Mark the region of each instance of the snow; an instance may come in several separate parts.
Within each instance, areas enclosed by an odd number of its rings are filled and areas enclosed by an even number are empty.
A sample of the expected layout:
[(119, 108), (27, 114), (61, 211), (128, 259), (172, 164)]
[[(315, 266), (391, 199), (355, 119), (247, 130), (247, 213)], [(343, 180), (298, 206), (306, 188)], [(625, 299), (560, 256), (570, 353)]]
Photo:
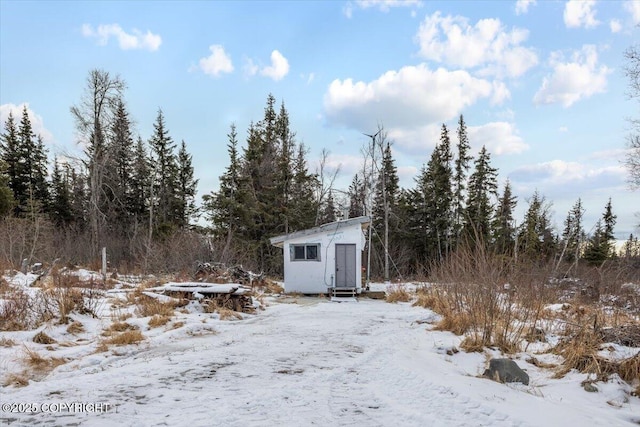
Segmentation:
[[(545, 361), (553, 355), (521, 354), (514, 360), (531, 377), (531, 385), (501, 384), (480, 377), (490, 357), (503, 357), (495, 350), (487, 354), (454, 352), (462, 338), (451, 333), (432, 330), (431, 323), (440, 318), (431, 311), (404, 303), (394, 304), (363, 298), (351, 303), (335, 303), (323, 298), (281, 296), (264, 298), (265, 308), (238, 321), (220, 321), (218, 315), (191, 310), (177, 311), (171, 322), (163, 327), (148, 329), (148, 318), (130, 318), (125, 321), (140, 328), (146, 340), (137, 345), (110, 348), (109, 352), (94, 352), (101, 332), (113, 322), (113, 311), (106, 303), (99, 318), (73, 315), (86, 329), (75, 336), (66, 332), (66, 325), (50, 324), (36, 331), (0, 332), (0, 337), (24, 344), (0, 348), (0, 377), (22, 370), (25, 347), (48, 357), (63, 357), (69, 360), (39, 381), (32, 381), (25, 387), (3, 386), (1, 403), (14, 402), (51, 403), (74, 402), (111, 404), (112, 409), (105, 412), (44, 412), (28, 414), (0, 413), (0, 424), (15, 426), (154, 426), (158, 425), (301, 426), (574, 426), (628, 426), (640, 423), (640, 400), (623, 392), (630, 387), (614, 377), (607, 383), (597, 382), (598, 393), (587, 393), (579, 384), (588, 377), (573, 371), (561, 379), (552, 379), (553, 372), (530, 365), (525, 360), (529, 355)], [(59, 343), (49, 346), (32, 343), (33, 336), (42, 329)]]

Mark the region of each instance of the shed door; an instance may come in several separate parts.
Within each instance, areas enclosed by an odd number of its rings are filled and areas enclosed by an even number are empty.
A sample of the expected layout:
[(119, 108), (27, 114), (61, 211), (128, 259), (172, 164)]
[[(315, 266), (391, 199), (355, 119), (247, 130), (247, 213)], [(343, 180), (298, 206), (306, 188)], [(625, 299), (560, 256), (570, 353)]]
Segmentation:
[(335, 244), (336, 256), (336, 281), (335, 283), (336, 287), (343, 287), (356, 288), (356, 244)]

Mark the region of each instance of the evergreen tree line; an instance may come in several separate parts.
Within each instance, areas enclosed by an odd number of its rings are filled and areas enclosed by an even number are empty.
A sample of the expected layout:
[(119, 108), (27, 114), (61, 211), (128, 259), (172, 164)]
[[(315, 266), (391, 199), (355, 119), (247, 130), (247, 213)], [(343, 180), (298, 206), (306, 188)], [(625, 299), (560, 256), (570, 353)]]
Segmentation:
[[(153, 133), (147, 141), (135, 136), (131, 117), (124, 98), (125, 81), (102, 70), (91, 70), (81, 102), (71, 108), (84, 150), (82, 158), (49, 158), (41, 136), (34, 133), (26, 105), (19, 120), (10, 113), (4, 125), (0, 143), (0, 215), (3, 219), (6, 244), (11, 240), (10, 232), (18, 226), (35, 234), (33, 223), (54, 241), (52, 245), (63, 246), (63, 242), (79, 248), (72, 262), (84, 262), (94, 259), (102, 247), (107, 247), (110, 260), (116, 263), (140, 264), (143, 258), (150, 257), (157, 243), (179, 231), (186, 232), (196, 213), (195, 198), (197, 182), (189, 153), (184, 140), (177, 147), (168, 130), (162, 110), (158, 110)], [(37, 245), (36, 238), (43, 239), (45, 234), (34, 235), (31, 250), (22, 249), (18, 252), (8, 247), (3, 248), (6, 262), (19, 262), (18, 256), (32, 258)], [(72, 257), (54, 250), (52, 256)]]
[[(600, 264), (616, 256), (613, 236), (616, 219), (610, 199), (600, 220), (587, 234), (583, 222), (584, 211), (580, 198), (569, 212), (560, 235), (552, 229), (550, 203), (536, 191), (529, 199), (525, 217), (516, 222), (514, 216), (517, 200), (508, 181), (499, 193), (497, 169), (491, 165), (491, 156), (485, 146), (473, 157), (464, 117), (460, 116), (456, 128), (457, 144), (452, 144), (449, 129), (443, 123), (438, 143), (416, 177), (412, 188), (401, 188), (389, 139), (381, 126), (363, 151), (363, 165), (345, 192), (333, 186), (337, 172), (325, 167), (328, 153), (324, 150), (318, 167), (311, 172), (306, 145), (296, 139), (284, 102), (277, 106), (275, 97), (269, 93), (262, 118), (249, 125), (245, 142), (241, 147), (236, 126), (232, 123), (227, 137), (228, 165), (219, 180), (219, 188), (204, 196), (201, 210), (195, 207), (196, 182), (191, 157), (183, 140), (177, 146), (169, 132), (163, 112), (159, 108), (151, 136), (146, 140), (136, 134), (125, 100), (125, 81), (102, 70), (90, 71), (82, 98), (71, 109), (84, 152), (80, 159), (50, 158), (41, 137), (34, 132), (25, 106), (20, 117), (8, 116), (0, 140), (0, 257), (12, 264), (35, 257), (62, 258), (71, 262), (96, 261), (101, 248), (106, 246), (112, 264), (154, 270), (183, 268), (195, 259), (239, 263), (249, 268), (277, 274), (282, 273), (282, 252), (269, 244), (269, 237), (305, 229), (345, 217), (373, 216), (371, 275), (388, 278), (426, 273), (432, 264), (443, 261), (458, 248), (481, 245), (501, 256), (532, 261)], [(638, 239), (631, 235), (623, 251), (626, 257), (638, 259)], [(211, 228), (194, 227), (193, 222), (202, 213)]]
[[(463, 245), (473, 248), (481, 245), (499, 256), (539, 263), (576, 263), (581, 260), (593, 266), (616, 257), (614, 234), (616, 220), (610, 199), (606, 205), (602, 217), (589, 233), (584, 231), (582, 202), (579, 198), (568, 214), (561, 234), (554, 232), (551, 219), (551, 203), (537, 191), (529, 198), (524, 218), (517, 222), (513, 215), (518, 202), (508, 180), (500, 192), (498, 186), (498, 170), (492, 166), (490, 152), (484, 146), (473, 158), (464, 117), (460, 115), (456, 131), (458, 143), (453, 146), (447, 126), (443, 124), (439, 141), (415, 180), (414, 188), (401, 189), (390, 143), (382, 127), (365, 151), (365, 166), (353, 178), (339, 210), (333, 194), (343, 192), (331, 187), (326, 191), (318, 173), (309, 174), (302, 144), (296, 145), (284, 105), (275, 113), (275, 99), (269, 94), (263, 120), (249, 126), (246, 147), (240, 153), (235, 126), (231, 125), (228, 147), (230, 163), (220, 180), (220, 189), (205, 197), (205, 208), (216, 235), (225, 241), (225, 256), (229, 259), (252, 258), (260, 261), (259, 266), (267, 271), (278, 272), (281, 265), (280, 253), (269, 246), (268, 237), (303, 229), (338, 219), (345, 210), (349, 217), (371, 214), (373, 221), (372, 255), (371, 266), (373, 276), (382, 277), (389, 268), (393, 277), (423, 274), (435, 263), (440, 262)], [(632, 235), (624, 248), (628, 256), (638, 258), (638, 239)]]
[[(527, 201), (528, 205), (523, 219), (517, 222), (513, 215), (518, 202), (507, 179), (502, 191), (498, 192), (498, 170), (491, 165), (491, 156), (484, 145), (475, 158), (470, 155), (470, 144), (463, 115), (460, 115), (456, 131), (458, 143), (452, 148), (449, 129), (443, 123), (438, 144), (416, 178), (414, 188), (399, 189), (396, 168), (387, 142), (382, 159), (373, 206), (374, 230), (383, 229), (381, 192), (379, 186), (385, 181), (391, 231), (388, 247), (391, 257), (395, 258), (396, 274), (413, 275), (444, 259), (463, 244), (472, 249), (480, 245), (497, 255), (541, 263), (550, 262), (573, 262), (581, 259), (591, 265), (598, 265), (616, 256), (614, 232), (616, 220), (610, 199), (606, 205), (602, 217), (588, 234), (584, 231), (582, 202), (579, 198), (568, 214), (561, 235), (556, 234), (551, 224), (551, 203), (536, 191)], [(631, 256), (638, 256), (638, 238), (631, 235), (625, 246), (625, 253)], [(381, 238), (374, 245), (377, 263), (381, 264)], [(350, 192), (357, 187), (358, 177), (354, 177)], [(351, 201), (361, 200), (363, 196), (356, 196), (352, 192)], [(372, 272), (379, 275), (379, 267)]]

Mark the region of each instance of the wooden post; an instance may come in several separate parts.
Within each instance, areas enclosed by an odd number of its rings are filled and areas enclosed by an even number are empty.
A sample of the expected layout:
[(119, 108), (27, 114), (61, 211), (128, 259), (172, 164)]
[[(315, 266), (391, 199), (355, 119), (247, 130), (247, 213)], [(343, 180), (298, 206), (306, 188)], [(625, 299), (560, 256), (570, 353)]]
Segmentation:
[(107, 258), (106, 247), (102, 247), (102, 267), (101, 271), (103, 278), (103, 282), (106, 283), (107, 273)]

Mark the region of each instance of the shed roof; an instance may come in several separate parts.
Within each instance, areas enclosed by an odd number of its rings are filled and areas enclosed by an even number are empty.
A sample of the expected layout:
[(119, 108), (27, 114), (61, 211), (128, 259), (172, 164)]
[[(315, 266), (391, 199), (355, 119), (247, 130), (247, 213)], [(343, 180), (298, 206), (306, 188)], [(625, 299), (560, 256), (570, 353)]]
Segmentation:
[(371, 218), (368, 216), (361, 216), (359, 217), (346, 219), (321, 225), (313, 228), (273, 237), (270, 239), (271, 245), (282, 248), (285, 241), (294, 239), (305, 236), (328, 232), (335, 231), (341, 228), (359, 224), (362, 229), (366, 229), (371, 222)]

